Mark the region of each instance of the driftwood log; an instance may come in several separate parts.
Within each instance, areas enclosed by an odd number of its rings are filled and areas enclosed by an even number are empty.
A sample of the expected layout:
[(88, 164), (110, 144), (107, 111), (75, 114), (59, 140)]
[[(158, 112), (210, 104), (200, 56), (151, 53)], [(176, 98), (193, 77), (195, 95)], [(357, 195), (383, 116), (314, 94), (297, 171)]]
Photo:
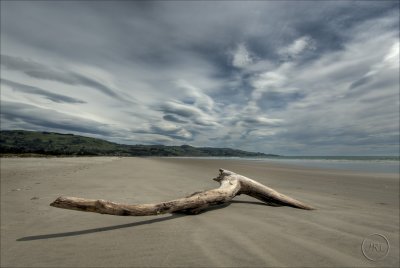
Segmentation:
[(227, 170), (220, 169), (220, 175), (213, 179), (220, 183), (220, 187), (215, 189), (193, 193), (192, 195), (182, 198), (156, 204), (135, 204), (131, 205), (127, 204), (116, 203), (104, 200), (87, 199), (72, 197), (59, 197), (49, 205), (60, 208), (105, 214), (124, 216), (141, 216), (156, 215), (168, 213), (179, 212), (190, 214), (197, 214), (205, 210), (210, 206), (223, 204), (228, 202), (237, 195), (244, 194), (251, 196), (273, 206), (288, 206), (301, 209), (312, 210), (313, 208), (301, 202), (280, 193), (266, 186), (246, 177)]

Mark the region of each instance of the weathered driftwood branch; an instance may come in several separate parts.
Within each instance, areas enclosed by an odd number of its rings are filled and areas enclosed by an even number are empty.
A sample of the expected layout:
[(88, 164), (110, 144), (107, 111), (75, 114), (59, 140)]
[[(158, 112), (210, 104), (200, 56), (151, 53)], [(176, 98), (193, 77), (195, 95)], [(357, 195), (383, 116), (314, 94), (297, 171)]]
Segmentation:
[(211, 206), (226, 203), (237, 195), (244, 194), (254, 197), (270, 205), (277, 206), (289, 206), (302, 209), (311, 210), (313, 208), (301, 202), (280, 193), (251, 179), (227, 170), (220, 169), (220, 175), (213, 179), (220, 183), (220, 187), (215, 189), (193, 193), (192, 195), (182, 198), (156, 204), (140, 204), (132, 205), (116, 203), (104, 200), (87, 199), (72, 197), (60, 197), (50, 204), (53, 207), (106, 214), (125, 216), (141, 216), (156, 215), (175, 212), (182, 212), (190, 214), (196, 214)]

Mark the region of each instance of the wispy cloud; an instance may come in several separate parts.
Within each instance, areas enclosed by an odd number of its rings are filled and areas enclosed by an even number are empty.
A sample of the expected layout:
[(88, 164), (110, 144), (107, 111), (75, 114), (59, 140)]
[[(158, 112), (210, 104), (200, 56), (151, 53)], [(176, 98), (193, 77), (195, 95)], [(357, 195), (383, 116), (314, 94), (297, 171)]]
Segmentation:
[(315, 48), (315, 41), (311, 38), (308, 36), (304, 36), (297, 39), (291, 44), (286, 47), (279, 49), (279, 54), (290, 59), (296, 58), (297, 57), (307, 50), (314, 50)]
[(34, 78), (54, 81), (70, 85), (79, 86), (86, 86), (98, 90), (107, 95), (118, 99), (122, 99), (114, 90), (99, 82), (89, 77), (70, 71), (58, 70), (36, 62), (30, 59), (25, 59), (17, 57), (1, 54), (1, 65), (8, 69), (16, 71), (20, 71), (29, 76)]
[(54, 102), (60, 103), (64, 102), (67, 103), (86, 103), (85, 101), (71, 97), (64, 95), (58, 94), (39, 88), (23, 84), (18, 83), (5, 79), (1, 79), (1, 84), (4, 85), (11, 87), (13, 90), (22, 92), (30, 94), (34, 94), (42, 96)]
[(80, 133), (104, 135), (112, 135), (113, 131), (107, 128), (105, 124), (61, 113), (53, 110), (22, 103), (2, 101), (1, 104), (1, 118), (6, 127), (12, 125), (22, 125), (32, 129), (53, 129), (61, 131), (71, 131)]
[(226, 146), (249, 150), (287, 154), (397, 154), (399, 149), (399, 25), (399, 3), (395, 1), (358, 2), (334, 1), (318, 3), (307, 1), (296, 3), (268, 1), (264, 2), (155, 2), (147, 3), (124, 1), (112, 5), (106, 2), (64, 2), (61, 9), (59, 4), (46, 1), (38, 2), (2, 1), (1, 18), (1, 66), (2, 128), (41, 129), (88, 134), (123, 143), (189, 144), (200, 146)]
[(237, 48), (232, 53), (232, 65), (235, 67), (240, 68), (245, 67), (252, 63), (254, 61), (253, 60), (248, 50), (244, 44), (239, 44)]

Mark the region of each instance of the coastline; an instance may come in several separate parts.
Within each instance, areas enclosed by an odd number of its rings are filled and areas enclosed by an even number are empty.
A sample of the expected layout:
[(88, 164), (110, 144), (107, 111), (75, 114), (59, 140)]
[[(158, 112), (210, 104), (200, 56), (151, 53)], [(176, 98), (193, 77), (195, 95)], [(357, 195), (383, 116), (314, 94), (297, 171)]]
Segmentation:
[[(347, 266), (368, 267), (397, 267), (399, 263), (399, 198), (399, 174), (361, 172), (300, 167), (295, 165), (235, 159), (159, 158), (77, 157), (73, 158), (1, 158), (1, 266), (26, 267), (76, 267), (81, 266), (118, 267), (126, 266), (191, 267), (339, 267)], [(169, 200), (201, 190), (214, 188), (218, 185), (211, 179), (217, 175), (218, 168), (224, 168), (257, 180), (279, 191), (316, 207), (316, 211), (306, 211), (285, 207), (269, 207), (248, 196), (238, 196), (232, 204), (194, 216), (168, 215), (145, 217), (117, 217), (52, 208), (48, 204), (60, 195), (65, 195), (104, 199), (126, 203), (149, 203)], [(364, 238), (373, 233), (380, 233), (389, 239), (390, 245), (388, 256), (377, 262), (370, 261), (362, 255), (361, 244)]]

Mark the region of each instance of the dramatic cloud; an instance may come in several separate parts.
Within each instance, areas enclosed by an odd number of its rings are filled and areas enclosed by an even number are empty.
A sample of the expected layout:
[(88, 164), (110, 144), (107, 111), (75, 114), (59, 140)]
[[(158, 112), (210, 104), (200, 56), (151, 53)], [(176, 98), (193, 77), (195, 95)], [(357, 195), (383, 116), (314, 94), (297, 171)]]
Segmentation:
[(58, 82), (70, 85), (81, 85), (93, 88), (98, 90), (105, 94), (115, 98), (120, 98), (113, 90), (93, 79), (80, 74), (75, 73), (71, 71), (66, 72), (61, 70), (56, 70), (35, 62), (31, 60), (25, 60), (21, 58), (5, 55), (1, 55), (1, 64), (7, 69), (13, 70), (20, 71), (31, 77), (45, 80), (49, 80)]
[(306, 155), (376, 155), (399, 154), (399, 3), (395, 1), (308, 1), (290, 2), (268, 1), (240, 2), (121, 1), (116, 3), (104, 1), (1, 1), (1, 129), (25, 129), (80, 133), (122, 143), (168, 144), (190, 144), (196, 146), (218, 146), (270, 153)]
[(53, 129), (63, 131), (70, 131), (78, 133), (107, 135), (111, 135), (112, 131), (107, 130), (105, 125), (94, 121), (87, 120), (77, 117), (67, 115), (53, 110), (45, 109), (31, 105), (13, 102), (5, 102), (1, 102), (1, 118), (4, 124), (12, 124), (16, 122), (26, 126), (30, 125), (36, 129), (43, 127), (47, 129)]
[(86, 102), (78, 99), (63, 95), (54, 93), (35, 87), (22, 84), (18, 83), (5, 79), (1, 79), (1, 84), (7, 86), (11, 87), (13, 90), (42, 96), (54, 102), (61, 103), (61, 102), (70, 103), (84, 103)]

